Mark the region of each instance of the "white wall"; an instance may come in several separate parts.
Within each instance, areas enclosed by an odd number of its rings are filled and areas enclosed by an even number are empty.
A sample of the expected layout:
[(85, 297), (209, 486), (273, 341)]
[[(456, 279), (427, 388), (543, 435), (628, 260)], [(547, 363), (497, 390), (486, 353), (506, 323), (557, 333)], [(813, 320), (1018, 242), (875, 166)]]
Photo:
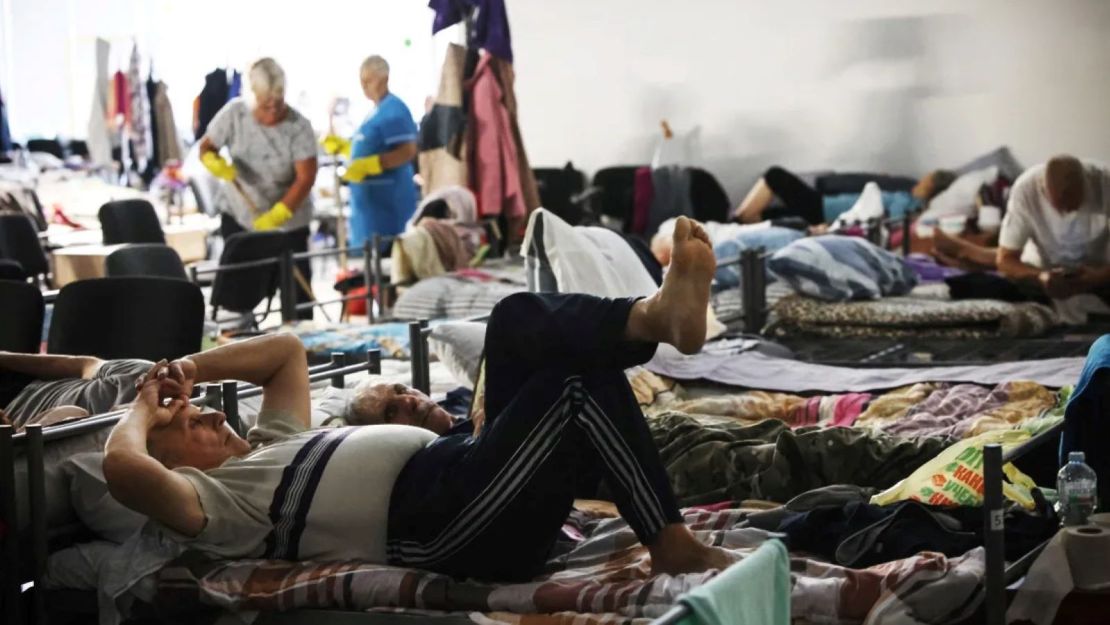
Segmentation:
[(648, 163), (659, 136), (659, 119), (667, 118), (677, 133), (692, 133), (693, 160), (717, 174), (735, 202), (760, 172), (774, 162), (798, 169), (865, 169), (917, 175), (935, 167), (954, 166), (1004, 143), (1010, 145), (1020, 162), (1029, 165), (1061, 150), (1110, 161), (1110, 6), (1109, 0), (697, 0), (516, 0), (509, 3), (523, 134), (531, 161), (538, 166), (562, 165), (568, 158), (587, 172), (606, 165)]
[(319, 131), (326, 122), (329, 103), (334, 96), (349, 97), (355, 123), (371, 108), (358, 83), (358, 65), (369, 53), (383, 54), (393, 66), (391, 87), (420, 117), (425, 96), (436, 92), (443, 47), (442, 36), (433, 41), (430, 31), (433, 13), (421, 2), (389, 0), (189, 0), (0, 0), (0, 86), (8, 103), (12, 131), (16, 138), (65, 136), (82, 137), (86, 132), (92, 101), (95, 76), (94, 40), (99, 37), (112, 42), (109, 72), (126, 71), (133, 44), (138, 43), (144, 80), (152, 58), (156, 77), (165, 80), (179, 127), (190, 127), (192, 99), (203, 89), (205, 74), (220, 66), (243, 69), (260, 56), (274, 56), (287, 73), (287, 100), (310, 118)]

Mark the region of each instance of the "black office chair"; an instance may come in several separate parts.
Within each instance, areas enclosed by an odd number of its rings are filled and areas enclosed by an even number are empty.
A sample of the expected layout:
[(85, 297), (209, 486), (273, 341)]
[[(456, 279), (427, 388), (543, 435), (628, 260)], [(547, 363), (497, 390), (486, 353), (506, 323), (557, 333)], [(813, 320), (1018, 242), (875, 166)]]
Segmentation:
[(622, 225), (622, 230), (628, 231), (631, 226), (634, 209), (634, 193), (635, 171), (645, 166), (617, 166), (600, 169), (596, 172), (590, 185), (600, 189), (600, 193), (596, 199), (597, 212), (612, 219), (619, 221)]
[(586, 179), (582, 172), (574, 168), (573, 163), (569, 162), (562, 168), (534, 168), (533, 172), (536, 179), (541, 201), (541, 206), (550, 211), (571, 225), (579, 225), (583, 220), (586, 210), (581, 201), (577, 201), (578, 196), (582, 193), (586, 185)]
[(57, 139), (31, 139), (27, 141), (27, 150), (30, 152), (36, 152), (52, 154), (60, 159), (65, 159), (65, 154), (62, 145)]
[(104, 245), (127, 243), (167, 243), (160, 223), (153, 207), (148, 201), (140, 199), (131, 199), (108, 202), (99, 208), (98, 217), (101, 225)]
[(106, 273), (108, 277), (146, 276), (151, 277), (160, 277), (187, 280), (186, 271), (178, 253), (172, 248), (166, 245), (154, 243), (141, 243), (128, 245), (109, 254), (106, 259)]
[[(277, 263), (217, 273), (213, 281), (210, 299), (213, 320), (217, 319), (218, 310), (222, 308), (243, 315), (253, 314), (254, 310), (262, 301), (266, 300), (266, 315), (270, 312), (279, 281), (280, 270)], [(286, 235), (279, 231), (241, 232), (227, 238), (218, 265), (224, 266), (280, 257), (287, 245)], [(252, 326), (257, 326), (257, 320), (252, 317)]]
[(48, 337), (47, 352), (94, 356), (105, 359), (136, 358), (152, 360), (177, 358), (198, 351), (201, 344), (204, 319), (204, 299), (199, 287), (187, 281), (149, 277), (123, 277), (81, 280), (68, 284), (60, 290), (55, 304)]
[(0, 259), (0, 280), (8, 280), (25, 282), (28, 276), (19, 262), (11, 259)]
[(0, 308), (0, 350), (24, 353), (38, 353), (41, 341), (44, 312), (43, 296), (38, 288), (26, 282), (0, 280), (0, 300), (3, 304)]
[(30, 218), (22, 213), (0, 214), (0, 258), (17, 261), (22, 267), (26, 275), (33, 276), (37, 283), (43, 275), (49, 274), (49, 263), (33, 223)]

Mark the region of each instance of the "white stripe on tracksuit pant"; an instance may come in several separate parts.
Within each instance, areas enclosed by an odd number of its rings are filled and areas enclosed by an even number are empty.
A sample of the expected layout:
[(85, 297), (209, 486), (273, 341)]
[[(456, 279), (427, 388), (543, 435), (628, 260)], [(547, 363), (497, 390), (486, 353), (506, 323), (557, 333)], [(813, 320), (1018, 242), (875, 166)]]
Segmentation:
[[(411, 483), (400, 477), (393, 497), (408, 500), (413, 489), (427, 488), (404, 513), (394, 514), (399, 506), (391, 505), (389, 563), (475, 577), (502, 578), (527, 578), (543, 561), (574, 499), (573, 478), (575, 472), (587, 466), (597, 469), (616, 498), (619, 510), (642, 541), (651, 539), (664, 525), (681, 520), (646, 425), (621, 371), (558, 378), (556, 371), (538, 374), (519, 392), (520, 401), (507, 409), (477, 438), (457, 441), (459, 459), (445, 469), (442, 483)], [(546, 409), (527, 399), (539, 401), (546, 394)], [(434, 454), (434, 445), (424, 451)]]

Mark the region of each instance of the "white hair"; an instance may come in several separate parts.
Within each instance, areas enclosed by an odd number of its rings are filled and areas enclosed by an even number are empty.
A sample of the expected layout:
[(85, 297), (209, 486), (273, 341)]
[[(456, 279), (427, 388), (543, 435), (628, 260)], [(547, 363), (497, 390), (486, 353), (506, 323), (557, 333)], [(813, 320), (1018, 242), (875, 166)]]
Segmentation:
[(285, 89), (285, 73), (279, 64), (272, 58), (266, 57), (252, 63), (249, 72), (249, 82), (251, 90), (257, 99), (268, 99), (273, 98), (284, 99)]
[(360, 77), (368, 74), (377, 75), (388, 77), (390, 70), (388, 62), (382, 57), (378, 55), (373, 55), (366, 58), (362, 63), (360, 67)]

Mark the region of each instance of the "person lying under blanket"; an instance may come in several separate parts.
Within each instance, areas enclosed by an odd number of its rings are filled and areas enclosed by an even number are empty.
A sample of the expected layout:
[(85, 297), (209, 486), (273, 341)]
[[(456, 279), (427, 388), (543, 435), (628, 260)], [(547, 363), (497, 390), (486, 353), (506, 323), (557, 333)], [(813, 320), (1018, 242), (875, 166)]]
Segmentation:
[[(726, 551), (700, 543), (684, 524), (649, 431), (623, 371), (650, 358), (661, 341), (689, 354), (699, 350), (705, 338), (705, 315), (714, 263), (708, 236), (700, 226), (684, 218), (676, 224), (672, 267), (659, 291), (645, 299), (604, 299), (581, 294), (517, 293), (498, 303), (489, 320), (486, 347), (485, 425), (479, 435), (445, 435), (398, 423), (421, 423), (445, 418), (426, 397), (394, 387), (381, 404), (383, 425), (309, 430), (309, 388), (304, 350), (294, 338), (280, 335), (255, 339), (265, 350), (244, 341), (169, 363), (156, 363), (142, 380), (139, 395), (108, 438), (103, 467), (110, 493), (121, 503), (150, 517), (166, 536), (219, 557), (261, 557), (300, 560), (358, 559), (481, 579), (522, 580), (537, 574), (571, 508), (577, 479), (598, 472), (614, 496), (619, 511), (650, 551), (653, 572), (673, 574), (726, 568), (733, 560)], [(242, 439), (226, 424), (222, 413), (199, 409), (184, 401), (195, 383), (235, 377), (264, 387), (259, 423)]]

